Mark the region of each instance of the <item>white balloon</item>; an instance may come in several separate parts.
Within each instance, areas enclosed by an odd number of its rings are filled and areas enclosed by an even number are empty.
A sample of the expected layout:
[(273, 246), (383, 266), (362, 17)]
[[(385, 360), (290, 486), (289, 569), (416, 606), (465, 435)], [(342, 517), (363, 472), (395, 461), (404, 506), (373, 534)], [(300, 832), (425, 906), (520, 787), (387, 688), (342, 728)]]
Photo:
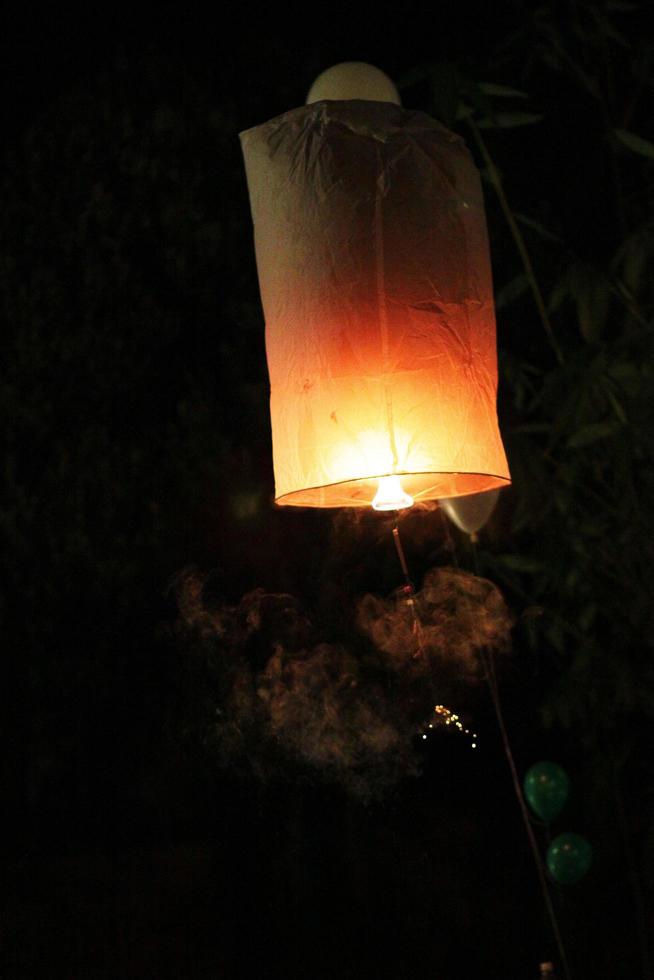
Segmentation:
[(496, 505), (500, 492), (498, 488), (483, 492), (454, 498), (441, 499), (439, 502), (447, 516), (461, 530), (469, 534), (474, 534), (484, 526), (490, 517)]
[(320, 74), (311, 87), (306, 100), (306, 105), (323, 100), (359, 100), (388, 102), (401, 105), (400, 96), (392, 80), (380, 69), (363, 62), (344, 62), (331, 67)]

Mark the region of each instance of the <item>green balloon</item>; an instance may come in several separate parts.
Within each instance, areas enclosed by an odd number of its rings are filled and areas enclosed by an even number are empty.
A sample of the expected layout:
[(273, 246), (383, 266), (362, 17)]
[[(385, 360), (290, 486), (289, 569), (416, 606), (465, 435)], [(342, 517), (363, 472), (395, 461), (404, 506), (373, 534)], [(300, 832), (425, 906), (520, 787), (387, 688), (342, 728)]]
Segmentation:
[(549, 821), (558, 816), (568, 797), (569, 789), (569, 779), (563, 768), (554, 762), (542, 761), (530, 767), (525, 777), (524, 784), (525, 795), (534, 813), (545, 821)]
[(547, 864), (550, 874), (555, 881), (563, 885), (575, 884), (586, 874), (591, 865), (593, 857), (592, 846), (586, 838), (573, 832), (565, 832), (556, 837), (549, 846), (547, 853)]

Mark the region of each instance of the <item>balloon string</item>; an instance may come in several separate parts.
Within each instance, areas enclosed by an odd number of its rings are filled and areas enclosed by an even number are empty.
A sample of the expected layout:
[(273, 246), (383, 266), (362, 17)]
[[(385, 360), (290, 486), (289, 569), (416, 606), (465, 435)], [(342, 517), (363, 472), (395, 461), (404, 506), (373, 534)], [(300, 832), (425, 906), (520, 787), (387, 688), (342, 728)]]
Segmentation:
[[(548, 885), (544, 866), (536, 838), (531, 824), (529, 812), (522, 791), (521, 784), (504, 719), (493, 658), (491, 652), (487, 657), (485, 651), (481, 648), (480, 656), (499, 728), (504, 750), (525, 829), (536, 867), (544, 901), (548, 914), (566, 980), (573, 980), (561, 932)], [(397, 518), (395, 518), (392, 533), (394, 543), (405, 582), (404, 592), (412, 612), (414, 634), (418, 641), (418, 648), (415, 656), (421, 656), (423, 649), (423, 628), (417, 610), (415, 600), (415, 589), (411, 579), (400, 535)], [(471, 537), (474, 573), (479, 576), (479, 566), (475, 535)]]
[(570, 969), (564, 944), (550, 892), (541, 855), (531, 823), (529, 813), (524, 799), (518, 774), (504, 721), (495, 674), (492, 654), (486, 659), (484, 653), (480, 651), (486, 677), (490, 691), (515, 792), (521, 812), (526, 832), (535, 862), (543, 896), (566, 978), (572, 980), (572, 974)]
[[(499, 728), (504, 750), (525, 829), (535, 863), (543, 897), (566, 979), (573, 980), (562, 936), (546, 876), (543, 862), (532, 826), (528, 809), (524, 797), (514, 757), (504, 719), (492, 652), (487, 657), (484, 650), (480, 648), (480, 657), (489, 689)], [(473, 563), (475, 574), (479, 574), (478, 556), (474, 540), (472, 543)]]

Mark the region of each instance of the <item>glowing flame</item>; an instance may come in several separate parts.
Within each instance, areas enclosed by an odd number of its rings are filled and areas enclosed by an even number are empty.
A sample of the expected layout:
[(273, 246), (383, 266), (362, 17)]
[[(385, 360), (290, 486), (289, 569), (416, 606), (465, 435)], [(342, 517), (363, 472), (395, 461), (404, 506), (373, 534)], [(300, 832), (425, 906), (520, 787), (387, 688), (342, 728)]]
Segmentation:
[(380, 478), (377, 492), (372, 502), (372, 507), (377, 511), (398, 510), (405, 509), (411, 507), (414, 503), (414, 498), (407, 494), (404, 490), (401, 484), (400, 477), (396, 475), (392, 475)]

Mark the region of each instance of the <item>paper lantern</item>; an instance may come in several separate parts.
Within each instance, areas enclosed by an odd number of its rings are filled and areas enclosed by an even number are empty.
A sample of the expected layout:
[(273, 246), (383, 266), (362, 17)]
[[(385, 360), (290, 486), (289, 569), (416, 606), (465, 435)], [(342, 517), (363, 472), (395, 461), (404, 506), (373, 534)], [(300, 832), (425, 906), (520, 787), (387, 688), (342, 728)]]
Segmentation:
[(276, 503), (290, 506), (400, 508), (413, 502), (477, 493), (506, 485), (510, 479), (496, 416), (497, 363), (494, 310), (488, 244), (479, 175), (462, 140), (427, 115), (387, 101), (322, 100), (288, 112), (241, 134), (254, 226), (259, 283), (266, 322), (266, 348), (271, 388), (271, 412)]

